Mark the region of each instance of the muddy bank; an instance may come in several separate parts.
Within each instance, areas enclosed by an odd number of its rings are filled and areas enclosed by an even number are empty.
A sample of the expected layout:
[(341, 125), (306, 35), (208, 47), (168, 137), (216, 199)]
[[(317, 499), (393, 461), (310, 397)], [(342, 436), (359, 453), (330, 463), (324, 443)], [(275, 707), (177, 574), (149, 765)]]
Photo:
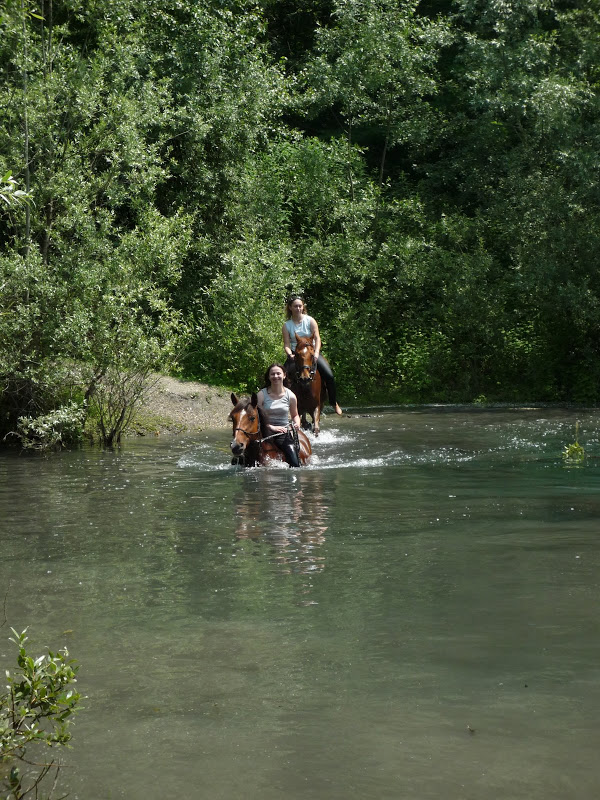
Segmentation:
[(155, 376), (143, 402), (139, 406), (128, 432), (129, 435), (163, 434), (185, 432), (197, 432), (212, 428), (226, 428), (229, 424), (227, 417), (232, 406), (229, 390), (192, 381), (183, 381), (165, 376)]

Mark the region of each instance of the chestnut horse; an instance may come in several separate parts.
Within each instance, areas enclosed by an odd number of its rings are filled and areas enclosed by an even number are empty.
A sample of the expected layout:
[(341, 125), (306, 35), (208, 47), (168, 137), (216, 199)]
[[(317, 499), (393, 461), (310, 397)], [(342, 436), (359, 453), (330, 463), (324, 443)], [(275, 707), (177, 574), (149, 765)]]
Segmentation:
[(320, 427), (320, 418), (326, 395), (326, 388), (317, 369), (317, 363), (314, 356), (315, 352), (313, 341), (310, 337), (296, 336), (297, 343), (294, 355), (294, 373), (290, 377), (291, 388), (297, 398), (299, 414), (303, 428), (309, 428), (306, 417), (308, 413), (312, 418), (312, 424), (315, 435), (319, 435)]
[[(257, 396), (254, 392), (250, 399), (240, 399), (232, 392), (231, 399), (234, 407), (230, 412), (229, 417), (233, 425), (233, 438), (231, 442), (231, 450), (234, 457), (232, 463), (238, 463), (248, 467), (263, 465), (270, 459), (284, 461), (284, 455), (271, 440), (270, 436), (264, 432), (266, 428), (263, 415), (257, 404)], [(297, 432), (300, 446), (299, 459), (301, 465), (306, 464), (312, 452), (310, 442), (302, 430)]]

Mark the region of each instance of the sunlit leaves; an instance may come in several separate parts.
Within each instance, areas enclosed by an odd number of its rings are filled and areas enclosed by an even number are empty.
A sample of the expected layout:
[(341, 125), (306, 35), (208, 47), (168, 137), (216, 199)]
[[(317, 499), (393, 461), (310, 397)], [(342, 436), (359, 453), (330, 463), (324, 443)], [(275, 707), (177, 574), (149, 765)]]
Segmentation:
[(20, 205), (31, 200), (31, 196), (22, 189), (19, 188), (19, 184), (12, 176), (11, 171), (7, 171), (0, 179), (0, 200), (8, 207)]
[[(340, 108), (346, 125), (380, 125), (382, 136), (388, 135), (392, 144), (405, 140), (411, 125), (411, 117), (422, 96), (436, 93), (434, 68), (439, 48), (446, 38), (445, 24), (419, 18), (412, 3), (397, 3), (390, 0), (353, 0), (335, 3), (332, 26), (318, 30), (315, 56), (308, 64), (302, 76), (306, 88), (302, 100), (303, 106), (314, 113), (326, 108)], [(422, 125), (427, 109), (424, 105), (420, 110)]]
[[(54, 0), (52, 48), (48, 21), (22, 16), (20, 3), (8, 3), (0, 46), (0, 67), (8, 90), (1, 98), (0, 153), (4, 179), (2, 226), (0, 373), (4, 387), (13, 368), (13, 391), (44, 416), (59, 356), (85, 363), (92, 376), (120, 365), (171, 365), (183, 339), (190, 347), (184, 360), (191, 375), (246, 386), (254, 382), (265, 359), (279, 355), (283, 297), (290, 289), (305, 291), (343, 388), (392, 386), (400, 395), (468, 398), (532, 380), (541, 396), (593, 393), (597, 381), (594, 360), (600, 289), (594, 258), (599, 246), (598, 12), (590, 5), (576, 9), (561, 0), (469, 0), (420, 2), (388, 0), (304, 0), (295, 7), (287, 1), (152, 0), (137, 6), (130, 0)], [(15, 205), (23, 186), (23, 120), (28, 115), (32, 207)], [(581, 359), (591, 380), (561, 379)], [(23, 259), (25, 214), (31, 211), (31, 254)]]

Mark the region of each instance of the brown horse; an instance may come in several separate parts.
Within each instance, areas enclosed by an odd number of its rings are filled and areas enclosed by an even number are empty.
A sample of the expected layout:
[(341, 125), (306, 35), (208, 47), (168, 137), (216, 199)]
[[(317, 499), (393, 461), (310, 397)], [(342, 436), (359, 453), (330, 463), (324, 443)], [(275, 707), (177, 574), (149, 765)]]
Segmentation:
[[(276, 460), (285, 461), (283, 454), (269, 438), (265, 431), (265, 422), (261, 411), (258, 407), (256, 393), (253, 393), (250, 399), (240, 399), (232, 392), (231, 397), (234, 408), (230, 411), (229, 418), (232, 422), (233, 428), (233, 438), (231, 442), (231, 450), (234, 458), (232, 463), (238, 463), (248, 467), (263, 465), (270, 460)], [(301, 465), (306, 464), (312, 452), (310, 442), (303, 432), (299, 430), (298, 435), (300, 448), (299, 459)]]
[(290, 376), (291, 388), (296, 395), (298, 404), (298, 411), (303, 428), (309, 428), (306, 417), (307, 413), (311, 416), (314, 433), (318, 436), (320, 429), (320, 418), (326, 395), (326, 388), (317, 369), (317, 363), (315, 357), (315, 351), (312, 339), (308, 337), (296, 336), (297, 343), (294, 355), (294, 373)]

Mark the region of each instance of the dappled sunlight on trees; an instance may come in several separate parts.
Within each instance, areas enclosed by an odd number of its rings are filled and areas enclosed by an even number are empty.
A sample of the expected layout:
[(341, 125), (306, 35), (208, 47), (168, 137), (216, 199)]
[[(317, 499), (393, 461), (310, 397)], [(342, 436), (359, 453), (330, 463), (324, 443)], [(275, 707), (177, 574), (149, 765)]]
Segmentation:
[(593, 8), (577, 9), (562, 0), (514, 2), (353, 0), (289, 3), (150, 0), (141, 7), (130, 0), (15, 2), (1, 12), (0, 66), (3, 80), (0, 161), (6, 192), (0, 208), (0, 431), (15, 430), (19, 416), (38, 417), (73, 403), (90, 410), (94, 388), (108, 375), (178, 369), (188, 376), (244, 390), (255, 388), (267, 362), (281, 357), (280, 331), (286, 294), (303, 291), (317, 320), (344, 400), (382, 398), (408, 401), (543, 400), (595, 402), (600, 391), (598, 232), (599, 213), (598, 14)]

